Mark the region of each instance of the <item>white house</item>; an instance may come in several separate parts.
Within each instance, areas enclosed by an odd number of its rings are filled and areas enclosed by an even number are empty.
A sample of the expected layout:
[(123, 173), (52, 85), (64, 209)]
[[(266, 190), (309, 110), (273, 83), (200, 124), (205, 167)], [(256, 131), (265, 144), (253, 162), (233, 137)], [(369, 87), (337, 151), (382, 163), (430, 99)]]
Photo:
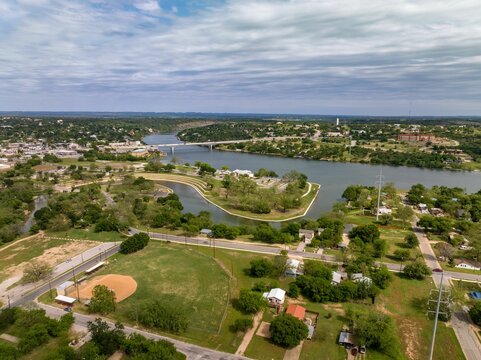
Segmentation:
[(378, 215), (388, 215), (392, 214), (392, 209), (385, 207), (387, 206), (382, 206), (380, 207), (379, 207), (378, 211)]
[(372, 283), (372, 279), (366, 276), (365, 276), (361, 273), (355, 273), (353, 274), (352, 274), (351, 278), (354, 282), (358, 282), (358, 283), (362, 282), (370, 286)]
[(299, 238), (305, 242), (306, 244), (310, 244), (312, 241), (315, 235), (315, 233), (313, 230), (301, 229), (299, 231)]
[(287, 276), (294, 276), (294, 277), (300, 274), (301, 273), (300, 271), (301, 261), (296, 259), (293, 259), (289, 258), (288, 260), (287, 258), (286, 265), (284, 275)]
[(266, 291), (263, 295), (264, 299), (265, 297), (269, 303), (270, 306), (274, 306), (275, 307), (284, 304), (285, 297), (285, 293), (286, 293), (283, 289), (277, 288), (273, 288), (267, 293)]
[(334, 285), (338, 285), (340, 284), (342, 280), (342, 276), (341, 273), (337, 272), (338, 271), (333, 271), (332, 274), (332, 284)]
[(464, 260), (463, 261), (459, 263), (454, 267), (464, 269), (475, 270), (480, 271), (481, 269), (480, 267), (476, 266), (476, 264), (467, 262), (468, 261)]
[(252, 171), (248, 170), (241, 170), (237, 169), (231, 172), (237, 177), (244, 176), (248, 176), (246, 177), (252, 178), (254, 177), (254, 173)]

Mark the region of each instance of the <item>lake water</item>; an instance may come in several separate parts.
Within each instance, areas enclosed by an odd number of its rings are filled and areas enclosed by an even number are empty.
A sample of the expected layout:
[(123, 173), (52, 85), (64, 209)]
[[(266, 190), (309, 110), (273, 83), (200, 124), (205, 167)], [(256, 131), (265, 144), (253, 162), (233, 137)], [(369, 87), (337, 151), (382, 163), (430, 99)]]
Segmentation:
[[(321, 184), (321, 191), (306, 217), (312, 218), (318, 218), (321, 213), (330, 210), (333, 203), (340, 199), (342, 193), (347, 186), (352, 184), (375, 185), (381, 166), (350, 163), (341, 163), (311, 160), (286, 158), (281, 157), (210, 150), (206, 147), (192, 146), (175, 148), (175, 156), (180, 162), (193, 164), (197, 161), (206, 162), (217, 168), (227, 166), (231, 169), (247, 169), (255, 171), (262, 167), (275, 171), (280, 177), (292, 169), (307, 175), (310, 181)], [(428, 187), (435, 185), (443, 185), (451, 187), (458, 186), (469, 192), (478, 192), (481, 188), (481, 172), (466, 172), (442, 170), (434, 170), (404, 167), (382, 166), (384, 181), (395, 183), (396, 187), (403, 189), (409, 189), (413, 184), (421, 183)], [(169, 183), (168, 186), (174, 189), (181, 199), (187, 211), (196, 213), (201, 210), (207, 210), (212, 213), (214, 221), (235, 224), (243, 222), (236, 217), (231, 216), (202, 199), (192, 188), (184, 185)], [(174, 134), (162, 134), (160, 135), (151, 135), (144, 138), (145, 144), (164, 144), (181, 143)], [(168, 148), (160, 148), (168, 154), (166, 161), (170, 161), (173, 157)]]

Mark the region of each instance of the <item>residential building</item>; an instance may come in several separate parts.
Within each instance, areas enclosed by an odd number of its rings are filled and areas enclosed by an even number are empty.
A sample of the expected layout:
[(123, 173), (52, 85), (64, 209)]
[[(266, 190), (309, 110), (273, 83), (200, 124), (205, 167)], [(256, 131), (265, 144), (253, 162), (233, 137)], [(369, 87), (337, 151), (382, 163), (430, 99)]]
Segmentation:
[(284, 304), (285, 297), (285, 293), (287, 293), (282, 289), (278, 288), (274, 288), (269, 291), (270, 292), (265, 292), (263, 295), (264, 298), (266, 298), (270, 306), (278, 307)]
[(289, 258), (288, 260), (287, 258), (286, 265), (284, 275), (287, 276), (292, 276), (296, 277), (298, 275), (302, 274), (301, 267), (301, 261), (296, 259)]
[(290, 304), (287, 309), (285, 314), (289, 314), (297, 318), (302, 321), (304, 321), (306, 309), (302, 306), (295, 304)]
[(313, 230), (301, 229), (299, 231), (299, 238), (305, 242), (306, 244), (310, 244), (312, 241), (315, 235), (315, 233)]

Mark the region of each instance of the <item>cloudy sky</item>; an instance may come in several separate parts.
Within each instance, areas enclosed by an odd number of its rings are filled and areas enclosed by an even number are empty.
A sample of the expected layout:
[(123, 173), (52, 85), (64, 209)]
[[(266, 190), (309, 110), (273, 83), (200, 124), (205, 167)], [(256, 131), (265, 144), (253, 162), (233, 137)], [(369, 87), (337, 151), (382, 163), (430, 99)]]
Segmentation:
[(464, 114), (481, 115), (481, 4), (479, 0), (289, 0), (0, 0), (0, 110), (145, 111), (171, 111), (401, 115), (453, 115)]

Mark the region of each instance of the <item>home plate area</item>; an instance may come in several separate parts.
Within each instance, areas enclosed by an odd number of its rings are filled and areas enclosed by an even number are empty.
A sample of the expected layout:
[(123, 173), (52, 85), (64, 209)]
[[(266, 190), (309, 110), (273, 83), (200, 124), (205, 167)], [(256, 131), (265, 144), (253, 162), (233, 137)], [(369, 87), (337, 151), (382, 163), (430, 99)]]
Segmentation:
[[(109, 275), (97, 276), (79, 286), (79, 295), (81, 299), (86, 300), (91, 298), (94, 287), (98, 285), (103, 285), (107, 286), (111, 290), (113, 290), (116, 296), (116, 302), (120, 302), (130, 296), (135, 292), (137, 288), (137, 284), (135, 280), (130, 276), (113, 274), (107, 274)], [(76, 296), (74, 287), (70, 292), (69, 296)]]

